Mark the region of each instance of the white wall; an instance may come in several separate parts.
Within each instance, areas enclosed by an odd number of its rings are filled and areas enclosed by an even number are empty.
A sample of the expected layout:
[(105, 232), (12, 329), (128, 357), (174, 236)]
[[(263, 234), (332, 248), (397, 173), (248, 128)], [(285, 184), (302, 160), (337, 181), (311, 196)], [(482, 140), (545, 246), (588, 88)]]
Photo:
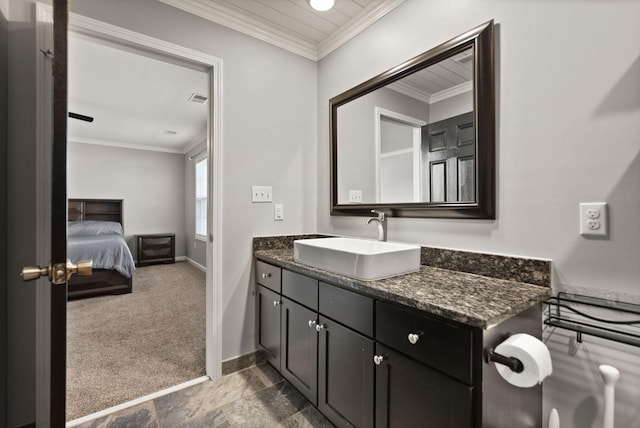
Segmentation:
[[(553, 259), (555, 291), (570, 287), (604, 290), (611, 297), (640, 301), (638, 282), (640, 275), (640, 162), (640, 3), (636, 1), (560, 1), (449, 0), (408, 1), (319, 63), (318, 98), (318, 232), (374, 237), (376, 231), (363, 225), (362, 218), (329, 217), (328, 99), (363, 81), (492, 18), (497, 24), (497, 220), (389, 219), (389, 239), (433, 246)], [(640, 383), (639, 348), (619, 346), (589, 338), (570, 356), (569, 336), (559, 332), (546, 334), (557, 369), (544, 388), (546, 412), (552, 406), (558, 407), (563, 427), (602, 426), (601, 412), (602, 393), (596, 365), (610, 361), (620, 364), (624, 377), (619, 386), (616, 427), (640, 426)], [(582, 238), (578, 232), (578, 203), (605, 200), (610, 208), (610, 236), (603, 240)], [(596, 409), (592, 416), (585, 408)]]
[[(223, 236), (215, 238), (222, 239), (222, 287), (223, 291), (222, 354), (223, 360), (254, 351), (254, 287), (251, 275), (252, 255), (252, 237), (258, 235), (290, 234), (312, 231), (316, 228), (316, 142), (317, 100), (316, 93), (317, 71), (315, 63), (249, 37), (152, 0), (119, 1), (85, 0), (71, 0), (71, 8), (73, 12), (161, 39), (221, 58), (223, 62), (223, 180), (222, 211)], [(250, 204), (250, 185), (273, 185), (274, 203), (284, 203), (284, 221), (273, 221), (273, 204)]]
[(186, 253), (185, 212), (185, 172), (184, 155), (107, 146), (68, 142), (68, 198), (123, 199), (123, 222), (125, 237), (135, 259), (137, 246), (136, 234), (175, 233), (175, 257), (184, 257)]

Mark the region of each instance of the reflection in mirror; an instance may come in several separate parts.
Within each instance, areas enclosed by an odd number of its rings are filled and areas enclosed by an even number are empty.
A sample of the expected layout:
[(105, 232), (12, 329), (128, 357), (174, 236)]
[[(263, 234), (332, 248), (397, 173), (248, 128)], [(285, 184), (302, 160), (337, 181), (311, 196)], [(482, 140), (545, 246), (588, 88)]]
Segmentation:
[(494, 159), (493, 50), (493, 21), (485, 24), (410, 60), (336, 97), (331, 100), (332, 173), (332, 214), (365, 215), (373, 208), (389, 208), (395, 216), (493, 218)]
[[(339, 204), (465, 201), (475, 201), (473, 185), (474, 146), (473, 119), (473, 52), (470, 48), (359, 98), (338, 108), (338, 141), (344, 142), (338, 146), (339, 167), (338, 172), (338, 200)], [(358, 168), (350, 167), (359, 164)]]

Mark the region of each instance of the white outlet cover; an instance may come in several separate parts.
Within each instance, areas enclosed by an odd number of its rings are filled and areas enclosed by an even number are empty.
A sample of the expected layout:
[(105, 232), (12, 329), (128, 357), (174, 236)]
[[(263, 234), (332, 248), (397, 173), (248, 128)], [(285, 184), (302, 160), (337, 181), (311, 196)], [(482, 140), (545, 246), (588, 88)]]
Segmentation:
[(608, 221), (607, 202), (594, 202), (592, 203), (580, 203), (579, 222), (580, 220), (580, 234), (584, 236), (608, 236)]

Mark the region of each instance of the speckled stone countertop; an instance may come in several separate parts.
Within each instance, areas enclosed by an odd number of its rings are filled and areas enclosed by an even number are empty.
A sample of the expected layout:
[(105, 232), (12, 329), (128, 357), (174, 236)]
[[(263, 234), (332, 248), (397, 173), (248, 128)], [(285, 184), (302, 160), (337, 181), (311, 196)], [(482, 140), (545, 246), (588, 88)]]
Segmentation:
[(401, 304), (465, 324), (483, 329), (506, 320), (531, 307), (551, 297), (551, 287), (536, 285), (423, 265), (418, 272), (375, 281), (364, 281), (325, 271), (298, 263), (293, 260), (293, 249), (287, 245), (256, 245), (254, 239), (254, 255), (256, 259), (272, 264), (377, 298)]

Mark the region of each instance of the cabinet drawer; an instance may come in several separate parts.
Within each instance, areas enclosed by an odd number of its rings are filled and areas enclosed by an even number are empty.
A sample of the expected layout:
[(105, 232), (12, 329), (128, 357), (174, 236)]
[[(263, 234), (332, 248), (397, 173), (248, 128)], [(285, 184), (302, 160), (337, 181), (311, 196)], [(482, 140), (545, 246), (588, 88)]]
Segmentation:
[(373, 336), (373, 310), (374, 306), (373, 299), (320, 281), (319, 286), (319, 312), (336, 321), (352, 329), (371, 337)]
[[(473, 331), (444, 321), (416, 310), (384, 302), (376, 301), (376, 339), (381, 342), (407, 355), (468, 384), (472, 384), (472, 361), (480, 356), (473, 355)], [(418, 335), (417, 341), (413, 345), (409, 339), (410, 334)]]
[(314, 310), (318, 310), (318, 280), (299, 274), (287, 270), (283, 270), (282, 275), (282, 294), (287, 297)]
[(282, 292), (281, 291), (281, 268), (265, 263), (261, 261), (256, 261), (256, 281), (260, 284), (265, 286), (278, 293)]

